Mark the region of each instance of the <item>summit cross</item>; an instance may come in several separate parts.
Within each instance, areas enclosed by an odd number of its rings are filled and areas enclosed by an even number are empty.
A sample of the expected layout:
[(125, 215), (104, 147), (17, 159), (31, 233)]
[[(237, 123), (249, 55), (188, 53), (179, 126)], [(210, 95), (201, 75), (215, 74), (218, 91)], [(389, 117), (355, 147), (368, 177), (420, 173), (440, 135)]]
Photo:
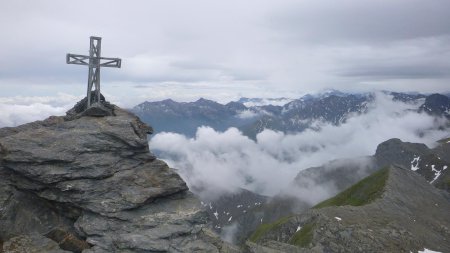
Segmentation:
[(94, 102), (100, 102), (100, 67), (108, 67), (121, 68), (121, 58), (113, 58), (101, 57), (101, 37), (90, 36), (90, 45), (89, 56), (84, 55), (72, 54), (66, 54), (66, 63), (68, 64), (87, 65), (89, 68), (88, 80), (87, 97), (87, 108), (91, 107), (91, 91), (95, 85), (95, 91)]

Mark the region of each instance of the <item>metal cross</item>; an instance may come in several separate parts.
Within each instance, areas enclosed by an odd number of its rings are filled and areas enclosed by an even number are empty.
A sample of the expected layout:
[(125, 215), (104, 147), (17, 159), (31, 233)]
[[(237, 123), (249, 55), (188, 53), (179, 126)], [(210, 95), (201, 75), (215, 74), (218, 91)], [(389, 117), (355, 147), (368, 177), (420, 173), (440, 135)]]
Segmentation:
[(101, 57), (101, 37), (90, 36), (90, 50), (89, 56), (74, 54), (67, 54), (66, 59), (66, 63), (69, 64), (88, 65), (89, 67), (88, 81), (87, 96), (87, 108), (89, 108), (91, 104), (91, 92), (94, 84), (95, 86), (95, 93), (94, 102), (100, 102), (100, 67), (108, 67), (121, 68), (121, 58), (113, 58)]

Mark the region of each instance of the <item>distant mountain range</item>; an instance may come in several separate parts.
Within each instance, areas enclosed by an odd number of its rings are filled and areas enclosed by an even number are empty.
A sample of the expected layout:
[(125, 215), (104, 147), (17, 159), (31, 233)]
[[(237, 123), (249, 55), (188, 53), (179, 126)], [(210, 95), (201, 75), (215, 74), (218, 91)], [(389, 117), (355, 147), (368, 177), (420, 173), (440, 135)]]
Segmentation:
[[(336, 125), (343, 124), (350, 116), (366, 113), (371, 102), (373, 102), (375, 97), (374, 93), (354, 94), (349, 94), (336, 91), (316, 95), (306, 95), (298, 99), (291, 100), (286, 98), (267, 99), (257, 98), (242, 98), (236, 102), (230, 102), (224, 105), (213, 101), (202, 98), (194, 102), (177, 102), (170, 99), (154, 102), (143, 102), (130, 110), (136, 114), (145, 122), (152, 125), (156, 133), (161, 132), (173, 132), (183, 134), (189, 137), (194, 136), (198, 127), (203, 126), (209, 126), (218, 131), (223, 131), (231, 127), (239, 128), (247, 136), (253, 138), (265, 129), (270, 129), (287, 133), (300, 132), (311, 127), (315, 120)], [(428, 95), (390, 92), (384, 93), (391, 96), (393, 100), (417, 104), (420, 112), (424, 112), (434, 115), (450, 118), (450, 99), (447, 95), (437, 94)]]

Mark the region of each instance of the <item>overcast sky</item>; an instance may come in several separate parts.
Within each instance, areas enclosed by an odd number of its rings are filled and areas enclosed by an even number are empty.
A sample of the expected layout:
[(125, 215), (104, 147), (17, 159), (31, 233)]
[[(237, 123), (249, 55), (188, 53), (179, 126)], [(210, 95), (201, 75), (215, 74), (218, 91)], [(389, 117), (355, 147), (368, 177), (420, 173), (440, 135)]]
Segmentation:
[(209, 0), (113, 1), (1, 0), (0, 5), (0, 77), (1, 97), (20, 96), (51, 96), (64, 94), (80, 96), (86, 93), (87, 67), (65, 64), (65, 53), (88, 54), (89, 35), (102, 36), (102, 54), (106, 57), (119, 57), (123, 60), (121, 69), (102, 69), (102, 93), (126, 105), (133, 105), (146, 100), (174, 99), (188, 101), (203, 97), (225, 101), (235, 99), (240, 96), (297, 97), (302, 94), (331, 88), (346, 91), (390, 90), (399, 91), (450, 92), (450, 0), (294, 0), (215, 1)]

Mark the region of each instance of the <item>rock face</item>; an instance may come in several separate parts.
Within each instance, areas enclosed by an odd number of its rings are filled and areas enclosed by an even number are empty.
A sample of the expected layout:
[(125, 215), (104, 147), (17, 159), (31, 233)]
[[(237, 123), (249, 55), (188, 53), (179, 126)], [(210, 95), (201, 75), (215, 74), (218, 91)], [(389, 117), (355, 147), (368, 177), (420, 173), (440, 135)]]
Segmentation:
[(6, 253), (39, 253), (43, 252), (50, 253), (68, 253), (71, 251), (65, 251), (60, 249), (59, 245), (55, 242), (41, 235), (37, 234), (32, 234), (30, 235), (23, 235), (12, 238), (3, 245), (3, 252)]
[(436, 115), (446, 117), (450, 119), (450, 98), (444, 95), (440, 94), (432, 94), (426, 98), (425, 102), (419, 109), (419, 111), (422, 111), (432, 115)]
[[(147, 134), (152, 132), (151, 128), (134, 115), (106, 102), (102, 103), (91, 110), (84, 110), (85, 100), (80, 102), (63, 117), (51, 117), (43, 121), (34, 122), (17, 127), (0, 129), (0, 239), (7, 247), (7, 240), (14, 240), (13, 244), (23, 241), (36, 248), (39, 244), (33, 243), (37, 235), (43, 235), (57, 242), (61, 248), (75, 252), (220, 252), (228, 247), (204, 228), (207, 220), (199, 202), (189, 191), (185, 183), (176, 172), (149, 152)], [(13, 239), (23, 235), (20, 239)]]
[(238, 191), (231, 193), (221, 195), (220, 197), (215, 199), (203, 200), (202, 204), (205, 208), (210, 218), (213, 230), (222, 235), (226, 240), (235, 244), (242, 244), (252, 231), (254, 229), (260, 224), (260, 221), (263, 217), (262, 206), (268, 206), (267, 203), (268, 197), (243, 189), (239, 189)]
[(250, 251), (257, 252), (401, 252), (416, 252), (425, 248), (440, 252), (450, 252), (450, 217), (448, 213), (450, 206), (447, 193), (439, 190), (432, 186), (422, 177), (412, 171), (396, 167), (391, 167), (379, 171), (333, 198), (322, 203), (302, 214), (286, 218), (259, 228), (251, 238), (257, 245), (253, 243), (248, 244)]
[(374, 157), (379, 167), (395, 164), (402, 167), (416, 172), (423, 176), (429, 182), (433, 185), (450, 193), (450, 139), (446, 139), (439, 141), (437, 146), (433, 148), (429, 148), (425, 145), (420, 143), (414, 143), (404, 142), (398, 139), (390, 139), (378, 145), (376, 153)]

